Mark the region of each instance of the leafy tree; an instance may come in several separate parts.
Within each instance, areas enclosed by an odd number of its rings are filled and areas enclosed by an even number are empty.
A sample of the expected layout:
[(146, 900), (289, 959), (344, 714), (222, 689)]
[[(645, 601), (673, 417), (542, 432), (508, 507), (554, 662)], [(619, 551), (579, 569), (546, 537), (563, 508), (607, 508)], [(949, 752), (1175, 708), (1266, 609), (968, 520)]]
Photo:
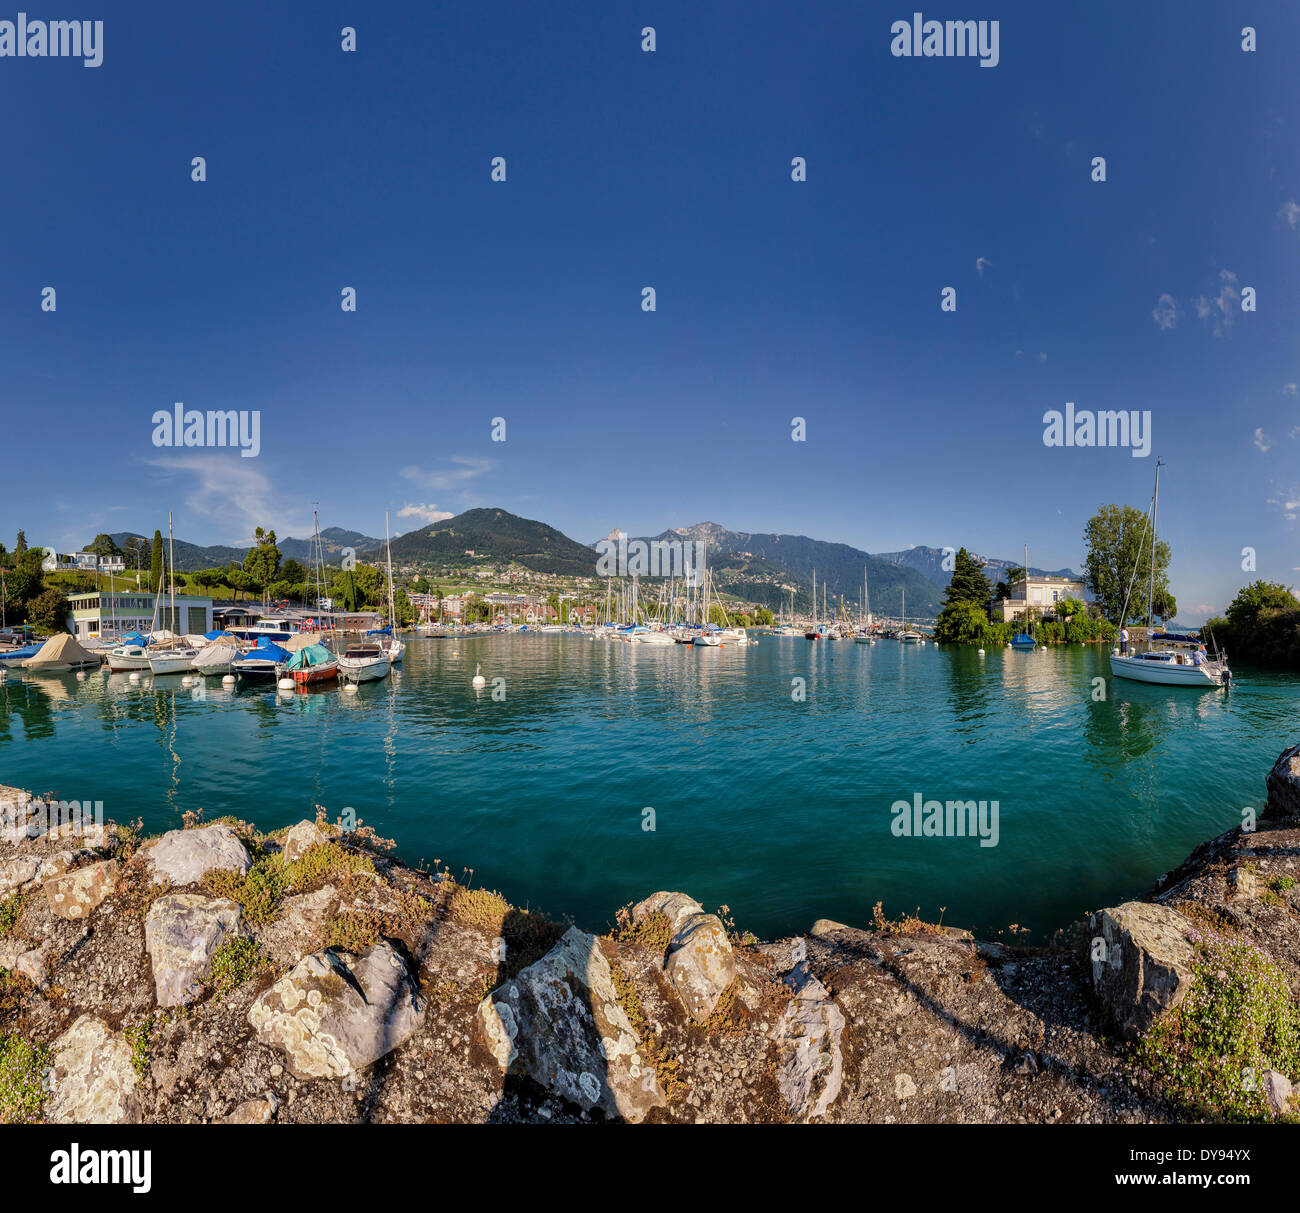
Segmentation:
[(279, 569), (279, 577), (294, 586), (300, 586), (309, 580), (306, 568), (297, 560), (293, 558), (286, 558)]
[(259, 591), (266, 591), (277, 578), (282, 559), (274, 530), (266, 531), (259, 525), (254, 532), (255, 545), (246, 553), (243, 563), (243, 568)]
[(756, 626), (769, 626), (773, 624), (774, 620), (774, 616), (772, 611), (766, 607), (761, 606), (756, 608), (754, 615), (754, 622)]
[(112, 538), (107, 533), (99, 533), (88, 547), (83, 550), (94, 552), (100, 559), (123, 556), (122, 550)]
[[(1084, 536), (1087, 547), (1086, 579), (1106, 618), (1118, 625), (1130, 584), (1133, 590), (1128, 613), (1130, 618), (1145, 618), (1147, 594), (1151, 581), (1152, 561), (1151, 534), (1146, 513), (1133, 507), (1111, 504), (1102, 507), (1086, 524)], [(1169, 594), (1167, 569), (1171, 556), (1169, 544), (1158, 540), (1155, 546), (1155, 598)], [(1165, 606), (1172, 600), (1165, 597)]]
[(21, 557), (27, 550), (27, 543), (24, 530), (18, 529), (17, 534), (14, 552), (16, 557)]
[(59, 587), (51, 587), (43, 590), (28, 603), (27, 613), (28, 621), (38, 629), (49, 632), (67, 631), (67, 618), (69, 614), (69, 605), (67, 597)]
[(157, 590), (162, 584), (164, 561), (164, 555), (163, 542), (160, 530), (156, 530), (153, 539), (150, 578), (150, 589)]
[(947, 603), (941, 610), (936, 621), (935, 640), (941, 643), (970, 644), (982, 643), (986, 640), (991, 625), (986, 607), (971, 600)]
[(1211, 618), (1202, 629), (1202, 634), (1228, 651), (1265, 663), (1287, 665), (1300, 669), (1300, 603), (1291, 589), (1278, 583), (1257, 581), (1241, 589), (1227, 609), (1227, 618)]
[(1235, 627), (1254, 625), (1263, 610), (1281, 610), (1288, 611), (1300, 609), (1300, 602), (1289, 588), (1281, 584), (1258, 580), (1239, 590), (1226, 611), (1228, 621)]
[(1059, 600), (1054, 606), (1054, 612), (1059, 618), (1068, 619), (1085, 612), (1085, 603), (1079, 599), (1068, 596)]

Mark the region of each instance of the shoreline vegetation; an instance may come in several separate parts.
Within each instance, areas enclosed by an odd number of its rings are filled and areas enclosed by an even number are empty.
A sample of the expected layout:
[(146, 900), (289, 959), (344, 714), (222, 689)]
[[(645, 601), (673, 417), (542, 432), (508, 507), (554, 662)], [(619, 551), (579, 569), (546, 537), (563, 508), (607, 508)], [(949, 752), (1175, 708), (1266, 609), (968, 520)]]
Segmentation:
[(51, 820), (25, 792), (0, 787), (0, 1123), (754, 1121), (1085, 1122), (1296, 1121), (1290, 1086), (1300, 1073), (1300, 748), (1290, 746), (1267, 774), (1264, 812), (1201, 846), (1147, 895), (1079, 918), (1042, 946), (1017, 945), (1015, 927), (995, 941), (905, 915), (852, 925), (819, 919), (806, 935), (764, 943), (682, 892), (658, 891), (616, 913), (603, 932), (590, 932), (474, 886), (472, 871), (455, 878), (441, 861), (417, 870), (390, 858), (391, 844), (360, 823), (331, 824), (324, 809), (291, 828), (265, 832), (233, 817), (144, 837), (138, 825)]

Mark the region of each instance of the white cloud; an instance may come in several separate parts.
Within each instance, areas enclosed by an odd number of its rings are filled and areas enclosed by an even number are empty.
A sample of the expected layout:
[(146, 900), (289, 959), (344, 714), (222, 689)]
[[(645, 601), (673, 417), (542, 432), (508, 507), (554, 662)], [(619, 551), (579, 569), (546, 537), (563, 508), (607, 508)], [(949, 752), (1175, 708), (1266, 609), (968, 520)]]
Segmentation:
[(1280, 209), (1278, 213), (1279, 217), (1284, 218), (1291, 228), (1295, 229), (1300, 226), (1300, 206), (1293, 200), (1288, 200)]
[(1165, 293), (1159, 297), (1157, 304), (1152, 313), (1153, 318), (1160, 331), (1168, 331), (1176, 328), (1177, 316), (1177, 308), (1176, 303), (1172, 295)]
[(1232, 271), (1225, 269), (1219, 272), (1219, 291), (1212, 299), (1203, 295), (1193, 301), (1199, 320), (1213, 319), (1213, 330), (1214, 337), (1223, 337), (1234, 322), (1239, 306), (1240, 293), (1237, 284), (1237, 275)]
[[(163, 454), (143, 462), (162, 471), (165, 478), (178, 478), (184, 493), (184, 504), (195, 514), (219, 519), (231, 545), (250, 544), (257, 525), (276, 530), (281, 537), (310, 532), (311, 523), (305, 514), (297, 514), (280, 503), (268, 477), (236, 453), (193, 453)], [(237, 534), (229, 528), (240, 527)]]
[(1047, 360), (1047, 356), (1045, 352), (1039, 352), (1038, 357), (1038, 361), (1041, 363), (1045, 363)]
[(400, 475), (415, 484), (441, 492), (446, 492), (462, 487), (478, 477), (492, 470), (497, 466), (495, 460), (479, 457), (456, 456), (450, 456), (447, 462), (455, 466), (439, 469), (425, 469), (412, 465), (402, 468)]
[(439, 510), (434, 504), (410, 503), (400, 508), (397, 513), (399, 518), (418, 518), (424, 526), (456, 516), (451, 511)]
[(1262, 427), (1257, 427), (1254, 433), (1254, 443), (1260, 451), (1266, 453), (1274, 446), (1273, 439), (1263, 433)]
[(981, 278), (985, 268), (993, 264), (989, 259), (981, 256), (977, 258), (976, 263), (977, 272)]
[(1298, 393), (1298, 386), (1296, 382), (1285, 383), (1282, 390), (1283, 394), (1295, 397)]

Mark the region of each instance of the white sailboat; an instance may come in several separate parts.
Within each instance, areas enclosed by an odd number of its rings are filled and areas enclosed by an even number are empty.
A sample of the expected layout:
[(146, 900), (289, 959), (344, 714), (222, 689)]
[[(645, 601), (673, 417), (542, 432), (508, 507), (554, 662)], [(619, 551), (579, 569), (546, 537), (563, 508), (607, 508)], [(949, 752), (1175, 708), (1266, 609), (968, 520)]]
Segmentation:
[(902, 629), (898, 635), (898, 640), (904, 644), (919, 644), (923, 639), (923, 635), (919, 632), (907, 629), (906, 620), (905, 597), (905, 588), (901, 591), (902, 599)]
[[(166, 647), (149, 653), (148, 664), (154, 675), (161, 675), (190, 672), (194, 661), (200, 653), (196, 647), (178, 646), (174, 637)], [(171, 618), (177, 631), (181, 630), (175, 607), (175, 586), (174, 541), (172, 515), (169, 510), (169, 568)]]
[[(1145, 652), (1124, 654), (1118, 647), (1110, 652), (1110, 664), (1113, 675), (1135, 681), (1173, 686), (1188, 686), (1202, 689), (1228, 685), (1232, 679), (1225, 655), (1221, 653), (1216, 660), (1207, 659), (1200, 645), (1190, 652), (1178, 647), (1153, 649), (1149, 642)], [(1155, 473), (1155, 486), (1146, 526), (1139, 542), (1139, 553), (1148, 528), (1151, 532), (1149, 592), (1146, 630), (1150, 637), (1153, 615), (1159, 475), (1162, 462), (1158, 460)], [(1140, 554), (1135, 564), (1121, 615), (1121, 628), (1127, 622), (1129, 600), (1140, 562)]]
[(386, 531), (387, 567), (389, 621), (390, 635), (381, 638), (381, 647), (388, 657), (390, 664), (396, 664), (402, 661), (406, 646), (397, 633), (398, 624), (395, 617), (394, 596), (394, 589), (392, 577), (391, 546), (389, 527), (389, 514), (387, 510), (385, 515)]

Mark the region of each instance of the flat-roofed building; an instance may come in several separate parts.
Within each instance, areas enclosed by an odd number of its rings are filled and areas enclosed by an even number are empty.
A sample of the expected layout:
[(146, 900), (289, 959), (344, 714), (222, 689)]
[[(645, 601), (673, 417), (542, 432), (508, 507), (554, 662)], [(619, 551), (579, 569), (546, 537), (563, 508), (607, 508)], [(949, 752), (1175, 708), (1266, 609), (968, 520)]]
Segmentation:
[(99, 638), (108, 639), (138, 631), (147, 635), (152, 631), (168, 630), (176, 634), (203, 634), (213, 629), (213, 601), (211, 597), (176, 595), (174, 612), (170, 595), (163, 595), (158, 603), (155, 623), (155, 595), (147, 593), (115, 593), (92, 592), (69, 595), (70, 614), (66, 625), (78, 640)]

